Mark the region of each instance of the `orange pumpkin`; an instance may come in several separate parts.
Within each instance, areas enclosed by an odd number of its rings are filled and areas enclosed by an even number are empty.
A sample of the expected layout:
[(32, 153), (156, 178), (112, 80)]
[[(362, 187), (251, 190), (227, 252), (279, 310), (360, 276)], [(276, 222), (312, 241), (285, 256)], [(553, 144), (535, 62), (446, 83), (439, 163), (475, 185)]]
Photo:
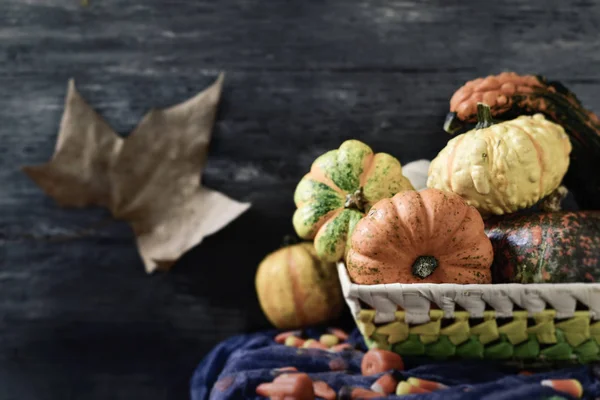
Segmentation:
[(403, 191), (390, 198), (381, 200), (374, 205), (366, 217), (359, 221), (351, 238), (351, 246), (346, 259), (346, 263), (349, 275), (354, 282), (360, 284), (406, 283), (445, 283), (468, 284), (473, 283), (486, 284), (491, 283), (491, 273), (490, 269), (493, 259), (492, 245), (484, 230), (483, 218), (475, 208), (469, 205), (458, 195), (436, 189), (428, 189), (421, 191)]
[(335, 263), (323, 261), (318, 258), (313, 243), (308, 241), (284, 247), (266, 256), (259, 266), (255, 278), (255, 283), (258, 297), (262, 310), (271, 323), (276, 327), (282, 329), (296, 329), (325, 322), (337, 318), (342, 311), (344, 302)]

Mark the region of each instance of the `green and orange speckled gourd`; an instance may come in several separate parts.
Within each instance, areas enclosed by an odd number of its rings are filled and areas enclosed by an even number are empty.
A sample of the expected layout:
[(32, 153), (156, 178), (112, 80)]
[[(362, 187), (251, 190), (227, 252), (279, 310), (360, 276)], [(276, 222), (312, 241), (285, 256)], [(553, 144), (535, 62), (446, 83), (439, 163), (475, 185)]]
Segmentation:
[(563, 182), (573, 194), (577, 203), (581, 209), (600, 209), (600, 135), (600, 119), (593, 113), (585, 108), (573, 93), (559, 82), (549, 81), (542, 76), (528, 75), (520, 75), (513, 72), (505, 72), (500, 74), (470, 81), (456, 91), (450, 101), (450, 111), (443, 126), (446, 131), (453, 134), (459, 131), (467, 125), (477, 121), (477, 102), (484, 102), (490, 106), (492, 115), (496, 120), (509, 120), (521, 115), (542, 114), (549, 120), (562, 126), (571, 140), (573, 149), (570, 155), (570, 166)]
[(347, 247), (348, 239), (356, 224), (370, 209), (372, 205), (381, 199), (390, 197), (403, 190), (414, 190), (408, 178), (403, 176), (400, 162), (391, 155), (384, 153), (375, 154), (369, 146), (357, 140), (347, 140), (338, 149), (329, 151), (319, 157), (313, 162), (310, 172), (303, 177), (296, 188), (294, 199), (297, 208), (293, 217), (293, 224), (296, 232), (302, 239), (313, 239), (318, 256), (325, 261), (335, 262), (344, 258)]
[(494, 283), (555, 283), (600, 282), (600, 211), (588, 211), (537, 213), (529, 215), (515, 215), (489, 219), (485, 222), (486, 232), (494, 247), (494, 261), (492, 265), (493, 279)]

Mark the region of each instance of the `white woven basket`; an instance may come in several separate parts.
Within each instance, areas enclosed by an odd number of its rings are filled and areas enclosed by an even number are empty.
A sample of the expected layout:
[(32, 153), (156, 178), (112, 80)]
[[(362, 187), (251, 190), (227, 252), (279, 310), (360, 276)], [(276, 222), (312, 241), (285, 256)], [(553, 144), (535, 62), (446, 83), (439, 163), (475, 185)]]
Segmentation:
[(497, 318), (512, 317), (514, 306), (527, 311), (532, 316), (548, 308), (556, 310), (556, 318), (568, 318), (574, 316), (578, 301), (589, 309), (592, 320), (600, 320), (600, 283), (536, 284), (490, 284), (486, 285), (472, 284), (467, 285), (449, 284), (393, 284), (359, 285), (351, 282), (344, 263), (340, 262), (337, 266), (344, 297), (355, 319), (361, 311), (361, 301), (375, 310), (374, 323), (381, 324), (394, 321), (397, 309), (405, 310), (405, 322), (412, 324), (422, 324), (429, 321), (431, 305), (436, 304), (444, 313), (444, 318), (453, 318), (456, 304), (468, 311), (472, 318), (482, 318), (485, 310), (495, 310)]
[(351, 282), (344, 263), (339, 263), (337, 267), (344, 297), (368, 347), (389, 349), (402, 355), (419, 355), (440, 358), (454, 357), (495, 359), (511, 364), (544, 366), (548, 364), (569, 362), (582, 363), (600, 361), (600, 283), (540, 284), (471, 284), (467, 285), (449, 284), (398, 284), (359, 285)]

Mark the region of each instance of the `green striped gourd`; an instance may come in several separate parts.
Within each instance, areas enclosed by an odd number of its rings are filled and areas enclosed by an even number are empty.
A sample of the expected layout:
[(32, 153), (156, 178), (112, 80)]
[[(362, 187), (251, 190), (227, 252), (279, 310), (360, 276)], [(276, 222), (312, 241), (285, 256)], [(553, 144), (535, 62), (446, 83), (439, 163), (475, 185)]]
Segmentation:
[(369, 146), (357, 140), (347, 140), (338, 149), (329, 151), (319, 157), (313, 162), (310, 172), (303, 177), (296, 188), (294, 199), (297, 209), (293, 217), (293, 224), (297, 234), (304, 239), (314, 239), (314, 245), (318, 255), (323, 260), (333, 262), (343, 259), (349, 244), (349, 238), (356, 224), (369, 210), (373, 204), (384, 198), (388, 198), (403, 190), (414, 190), (409, 180), (403, 176), (400, 162), (391, 155), (384, 153), (375, 154)]

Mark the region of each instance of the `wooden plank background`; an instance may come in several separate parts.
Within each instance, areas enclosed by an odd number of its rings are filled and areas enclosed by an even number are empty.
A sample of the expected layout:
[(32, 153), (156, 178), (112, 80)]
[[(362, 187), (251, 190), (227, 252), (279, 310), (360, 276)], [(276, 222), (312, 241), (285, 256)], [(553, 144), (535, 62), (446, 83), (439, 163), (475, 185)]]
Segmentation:
[[(316, 156), (352, 137), (398, 156), (403, 163), (435, 156), (449, 138), (441, 129), (451, 93), (469, 79), (506, 70), (543, 74), (566, 83), (591, 110), (600, 111), (600, 3), (592, 1), (508, 0), (489, 2), (362, 0), (177, 0), (91, 0), (86, 8), (76, 0), (0, 0), (0, 399), (187, 399), (188, 381), (196, 364), (217, 342), (233, 334), (268, 327), (257, 305), (253, 283), (256, 266), (265, 254), (279, 246), (284, 235), (292, 232), (293, 190)], [(74, 77), (83, 96), (120, 132), (126, 135), (149, 108), (174, 105), (209, 85), (220, 71), (227, 73), (224, 93), (204, 180), (205, 184), (254, 206), (242, 217), (186, 255), (170, 274), (145, 275), (130, 230), (123, 222), (98, 223), (107, 217), (102, 210), (61, 210), (18, 170), (21, 165), (44, 162), (52, 154), (68, 79)]]

